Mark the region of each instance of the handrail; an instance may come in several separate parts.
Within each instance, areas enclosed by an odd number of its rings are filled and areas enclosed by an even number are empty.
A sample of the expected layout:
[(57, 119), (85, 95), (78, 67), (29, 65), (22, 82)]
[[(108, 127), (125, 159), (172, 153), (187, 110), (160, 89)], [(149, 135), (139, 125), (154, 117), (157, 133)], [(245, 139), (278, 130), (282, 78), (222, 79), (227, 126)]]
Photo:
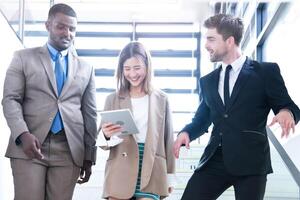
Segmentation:
[(18, 39), (22, 44), (23, 45), (22, 41), (20, 37), (16, 31), (12, 26), (10, 22), (9, 24), (9, 19), (8, 21), (7, 17), (3, 11), (2, 10), (0, 5), (0, 16), (1, 14), (8, 23), (11, 29), (17, 37)]
[(22, 44), (24, 44), (24, 33), (25, 17), (25, 4), (24, 0), (19, 0), (19, 32), (18, 30), (20, 40), (22, 41)]
[(298, 187), (300, 187), (300, 173), (298, 169), (285, 150), (276, 137), (272, 130), (268, 127), (267, 128), (267, 133), (270, 140), (274, 146), (277, 151), (284, 162), (287, 168), (291, 174), (296, 183), (297, 183)]

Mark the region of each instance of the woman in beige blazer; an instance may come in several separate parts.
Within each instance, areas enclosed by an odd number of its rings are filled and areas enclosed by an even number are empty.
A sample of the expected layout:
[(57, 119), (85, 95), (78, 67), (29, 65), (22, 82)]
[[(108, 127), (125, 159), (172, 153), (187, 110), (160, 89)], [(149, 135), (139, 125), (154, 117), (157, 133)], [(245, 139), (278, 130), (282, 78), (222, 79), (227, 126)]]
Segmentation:
[(122, 50), (120, 54), (117, 72), (117, 78), (118, 86), (117, 91), (107, 97), (104, 110), (111, 110), (129, 108), (132, 112), (136, 123), (139, 130), (139, 134), (132, 134), (124, 136), (116, 136), (115, 134), (121, 131), (122, 126), (110, 123), (106, 123), (102, 124), (102, 135), (106, 140), (106, 144), (101, 148), (110, 150), (109, 157), (106, 164), (103, 197), (111, 200), (128, 199), (149, 199), (153, 200), (162, 199), (168, 196), (170, 190), (168, 180), (168, 174), (174, 174), (175, 170), (175, 160), (172, 153), (173, 133), (171, 115), (168, 100), (166, 94), (159, 90), (155, 89), (151, 86), (151, 68), (150, 55), (140, 42), (131, 42)]

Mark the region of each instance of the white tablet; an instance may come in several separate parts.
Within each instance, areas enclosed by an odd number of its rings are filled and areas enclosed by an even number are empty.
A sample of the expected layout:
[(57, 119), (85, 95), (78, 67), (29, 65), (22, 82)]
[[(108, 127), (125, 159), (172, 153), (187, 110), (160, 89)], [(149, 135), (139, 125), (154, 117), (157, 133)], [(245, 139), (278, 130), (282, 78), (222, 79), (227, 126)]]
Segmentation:
[(106, 111), (100, 112), (101, 120), (101, 124), (108, 122), (115, 124), (119, 124), (121, 125), (123, 129), (122, 134), (128, 135), (129, 134), (135, 134), (139, 133), (138, 129), (135, 123), (132, 115), (130, 110), (128, 109), (119, 109), (121, 110), (116, 110)]

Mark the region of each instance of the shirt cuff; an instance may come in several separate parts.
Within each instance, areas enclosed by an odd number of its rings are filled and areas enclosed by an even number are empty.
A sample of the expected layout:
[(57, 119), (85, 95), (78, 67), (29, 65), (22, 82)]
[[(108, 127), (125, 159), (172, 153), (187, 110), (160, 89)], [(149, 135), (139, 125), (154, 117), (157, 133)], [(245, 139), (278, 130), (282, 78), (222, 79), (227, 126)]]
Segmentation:
[(102, 130), (100, 130), (99, 135), (97, 142), (97, 146), (100, 146), (102, 148), (106, 148), (113, 147), (121, 143), (122, 141), (123, 143), (123, 139), (118, 137), (117, 135), (119, 135), (117, 132), (117, 134), (112, 136), (109, 140), (106, 140), (106, 139)]

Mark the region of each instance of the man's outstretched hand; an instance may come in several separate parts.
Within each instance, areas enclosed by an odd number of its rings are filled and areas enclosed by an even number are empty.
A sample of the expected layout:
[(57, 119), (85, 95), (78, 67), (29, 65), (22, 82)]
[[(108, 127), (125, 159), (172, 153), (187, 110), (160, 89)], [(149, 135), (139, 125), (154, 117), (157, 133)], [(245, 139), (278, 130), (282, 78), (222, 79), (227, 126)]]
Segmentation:
[(288, 137), (291, 130), (292, 129), (293, 134), (295, 131), (295, 123), (294, 118), (291, 112), (292, 111), (290, 111), (286, 109), (282, 109), (272, 120), (272, 122), (268, 125), (270, 126), (275, 125), (273, 124), (278, 123), (280, 126), (282, 130), (281, 137)]
[(190, 139), (188, 133), (186, 132), (181, 132), (178, 136), (176, 140), (173, 145), (173, 153), (176, 158), (180, 157), (179, 156), (180, 149), (182, 145), (186, 145), (184, 146), (188, 149), (190, 148), (189, 143), (190, 143)]

